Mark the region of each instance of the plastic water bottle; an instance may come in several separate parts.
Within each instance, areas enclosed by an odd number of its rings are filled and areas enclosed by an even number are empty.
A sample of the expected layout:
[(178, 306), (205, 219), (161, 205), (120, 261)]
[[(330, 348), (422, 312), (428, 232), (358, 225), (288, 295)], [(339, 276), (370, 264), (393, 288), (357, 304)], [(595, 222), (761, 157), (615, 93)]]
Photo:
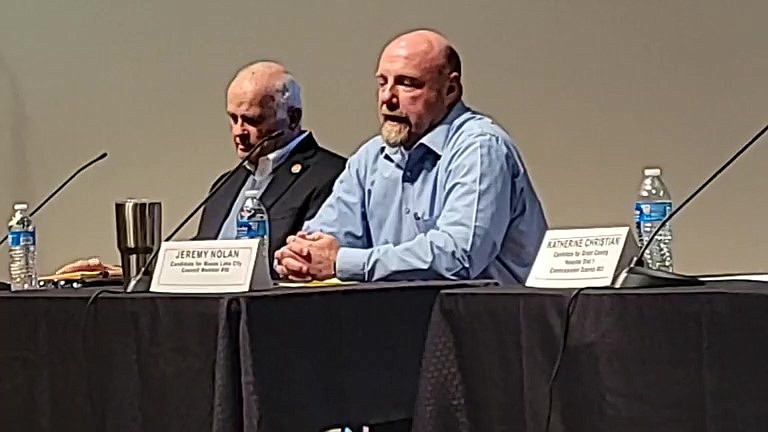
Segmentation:
[[(644, 177), (642, 181), (635, 206), (634, 215), (637, 237), (641, 247), (645, 244), (648, 238), (672, 210), (672, 203), (669, 191), (662, 179), (660, 168), (647, 168), (643, 171)], [(657, 235), (651, 245), (644, 254), (643, 259), (647, 268), (673, 272), (672, 239), (672, 230), (668, 223)]]
[(267, 251), (269, 239), (269, 223), (267, 211), (259, 199), (259, 192), (254, 190), (245, 191), (245, 200), (237, 216), (236, 227), (236, 239), (254, 239), (258, 238), (263, 240), (265, 246), (262, 250)]
[(18, 203), (14, 205), (14, 214), (9, 223), (9, 270), (11, 286), (11, 291), (16, 291), (32, 289), (37, 289), (36, 248), (36, 237), (35, 228), (32, 220), (27, 213), (28, 207), (27, 203)]

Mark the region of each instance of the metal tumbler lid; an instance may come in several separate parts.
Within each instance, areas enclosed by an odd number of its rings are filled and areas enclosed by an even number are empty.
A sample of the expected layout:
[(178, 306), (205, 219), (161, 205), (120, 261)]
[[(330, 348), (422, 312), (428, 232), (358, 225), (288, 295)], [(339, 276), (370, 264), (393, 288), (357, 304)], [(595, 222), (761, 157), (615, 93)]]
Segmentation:
[(158, 203), (161, 201), (152, 199), (144, 198), (129, 198), (131, 197), (115, 201), (116, 204), (137, 203)]

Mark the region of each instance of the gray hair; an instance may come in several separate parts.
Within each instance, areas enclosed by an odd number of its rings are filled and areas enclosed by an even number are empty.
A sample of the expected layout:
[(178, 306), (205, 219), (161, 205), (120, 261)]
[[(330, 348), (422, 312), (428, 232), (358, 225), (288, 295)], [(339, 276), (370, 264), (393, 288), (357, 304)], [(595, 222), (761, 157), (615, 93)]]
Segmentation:
[(276, 105), (275, 109), (280, 117), (287, 118), (288, 109), (302, 109), (301, 90), (299, 84), (291, 73), (285, 72), (284, 77), (275, 85), (276, 93)]
[[(279, 119), (287, 118), (289, 109), (302, 109), (301, 92), (300, 87), (294, 76), (281, 64), (275, 61), (263, 60), (244, 65), (236, 74), (230, 82), (230, 87), (235, 80), (241, 79), (254, 85), (260, 82), (262, 85), (267, 84), (274, 96), (274, 108)], [(265, 77), (271, 75), (269, 83), (264, 83)]]

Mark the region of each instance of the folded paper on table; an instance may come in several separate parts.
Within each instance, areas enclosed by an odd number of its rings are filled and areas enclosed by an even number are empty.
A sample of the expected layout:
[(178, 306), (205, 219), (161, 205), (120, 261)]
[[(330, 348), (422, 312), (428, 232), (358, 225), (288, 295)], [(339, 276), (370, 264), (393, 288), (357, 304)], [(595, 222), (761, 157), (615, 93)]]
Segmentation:
[(39, 277), (39, 280), (74, 280), (86, 278), (106, 278), (110, 276), (109, 272), (105, 270), (106, 271), (84, 271), (65, 273), (56, 274), (45, 276)]
[(700, 276), (699, 279), (705, 281), (717, 281), (738, 280), (757, 281), (768, 282), (768, 274), (751, 273), (749, 274), (728, 274), (718, 275)]
[(51, 289), (56, 288), (76, 288), (95, 287), (118, 286), (123, 284), (121, 273), (107, 270), (101, 271), (87, 271), (69, 272), (42, 276), (38, 278), (38, 282), (41, 288)]
[(336, 278), (330, 278), (332, 279), (321, 280), (315, 280), (303, 282), (304, 281), (288, 282), (278, 282), (277, 285), (281, 287), (295, 288), (310, 287), (326, 287), (348, 285), (353, 285), (359, 283), (352, 281), (342, 281)]

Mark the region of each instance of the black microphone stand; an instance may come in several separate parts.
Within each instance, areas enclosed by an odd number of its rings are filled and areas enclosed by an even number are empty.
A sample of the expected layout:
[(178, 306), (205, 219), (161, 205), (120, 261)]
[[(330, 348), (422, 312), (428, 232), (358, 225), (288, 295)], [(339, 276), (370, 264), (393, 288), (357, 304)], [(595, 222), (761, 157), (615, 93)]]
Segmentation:
[[(39, 204), (35, 207), (29, 215), (31, 217), (35, 216), (39, 210), (40, 210), (66, 186), (82, 172), (94, 164), (104, 159), (108, 156), (107, 152), (100, 153), (100, 155), (86, 163), (71, 175), (58, 187), (51, 193)], [(7, 233), (0, 241), (0, 246), (9, 238)]]
[[(35, 216), (38, 212), (63, 189), (81, 173), (91, 166), (104, 159), (108, 156), (108, 152), (103, 152), (82, 166), (72, 174), (59, 186), (52, 192), (40, 203), (33, 209), (29, 216), (31, 217)], [(9, 291), (11, 288), (11, 284), (4, 282), (0, 282), (0, 291)], [(6, 234), (0, 241), (0, 245), (4, 244), (10, 235)]]
[(644, 267), (642, 258), (662, 228), (666, 226), (673, 217), (677, 214), (732, 164), (768, 131), (768, 125), (766, 125), (717, 170), (701, 185), (664, 219), (651, 234), (643, 246), (627, 267), (618, 275), (613, 285), (614, 288), (637, 288), (690, 286), (703, 284), (698, 278), (665, 271), (652, 269)]
[[(243, 159), (210, 191), (203, 201), (199, 203), (171, 233), (165, 238), (165, 242), (172, 240), (175, 236), (194, 216), (236, 173), (251, 157), (253, 153), (267, 142), (284, 135), (284, 131), (277, 131), (258, 141)], [(157, 257), (160, 250), (160, 245), (157, 246), (144, 265), (135, 276), (131, 278), (125, 288), (125, 292), (145, 292), (149, 290), (151, 280), (151, 276), (148, 271), (149, 268)]]

